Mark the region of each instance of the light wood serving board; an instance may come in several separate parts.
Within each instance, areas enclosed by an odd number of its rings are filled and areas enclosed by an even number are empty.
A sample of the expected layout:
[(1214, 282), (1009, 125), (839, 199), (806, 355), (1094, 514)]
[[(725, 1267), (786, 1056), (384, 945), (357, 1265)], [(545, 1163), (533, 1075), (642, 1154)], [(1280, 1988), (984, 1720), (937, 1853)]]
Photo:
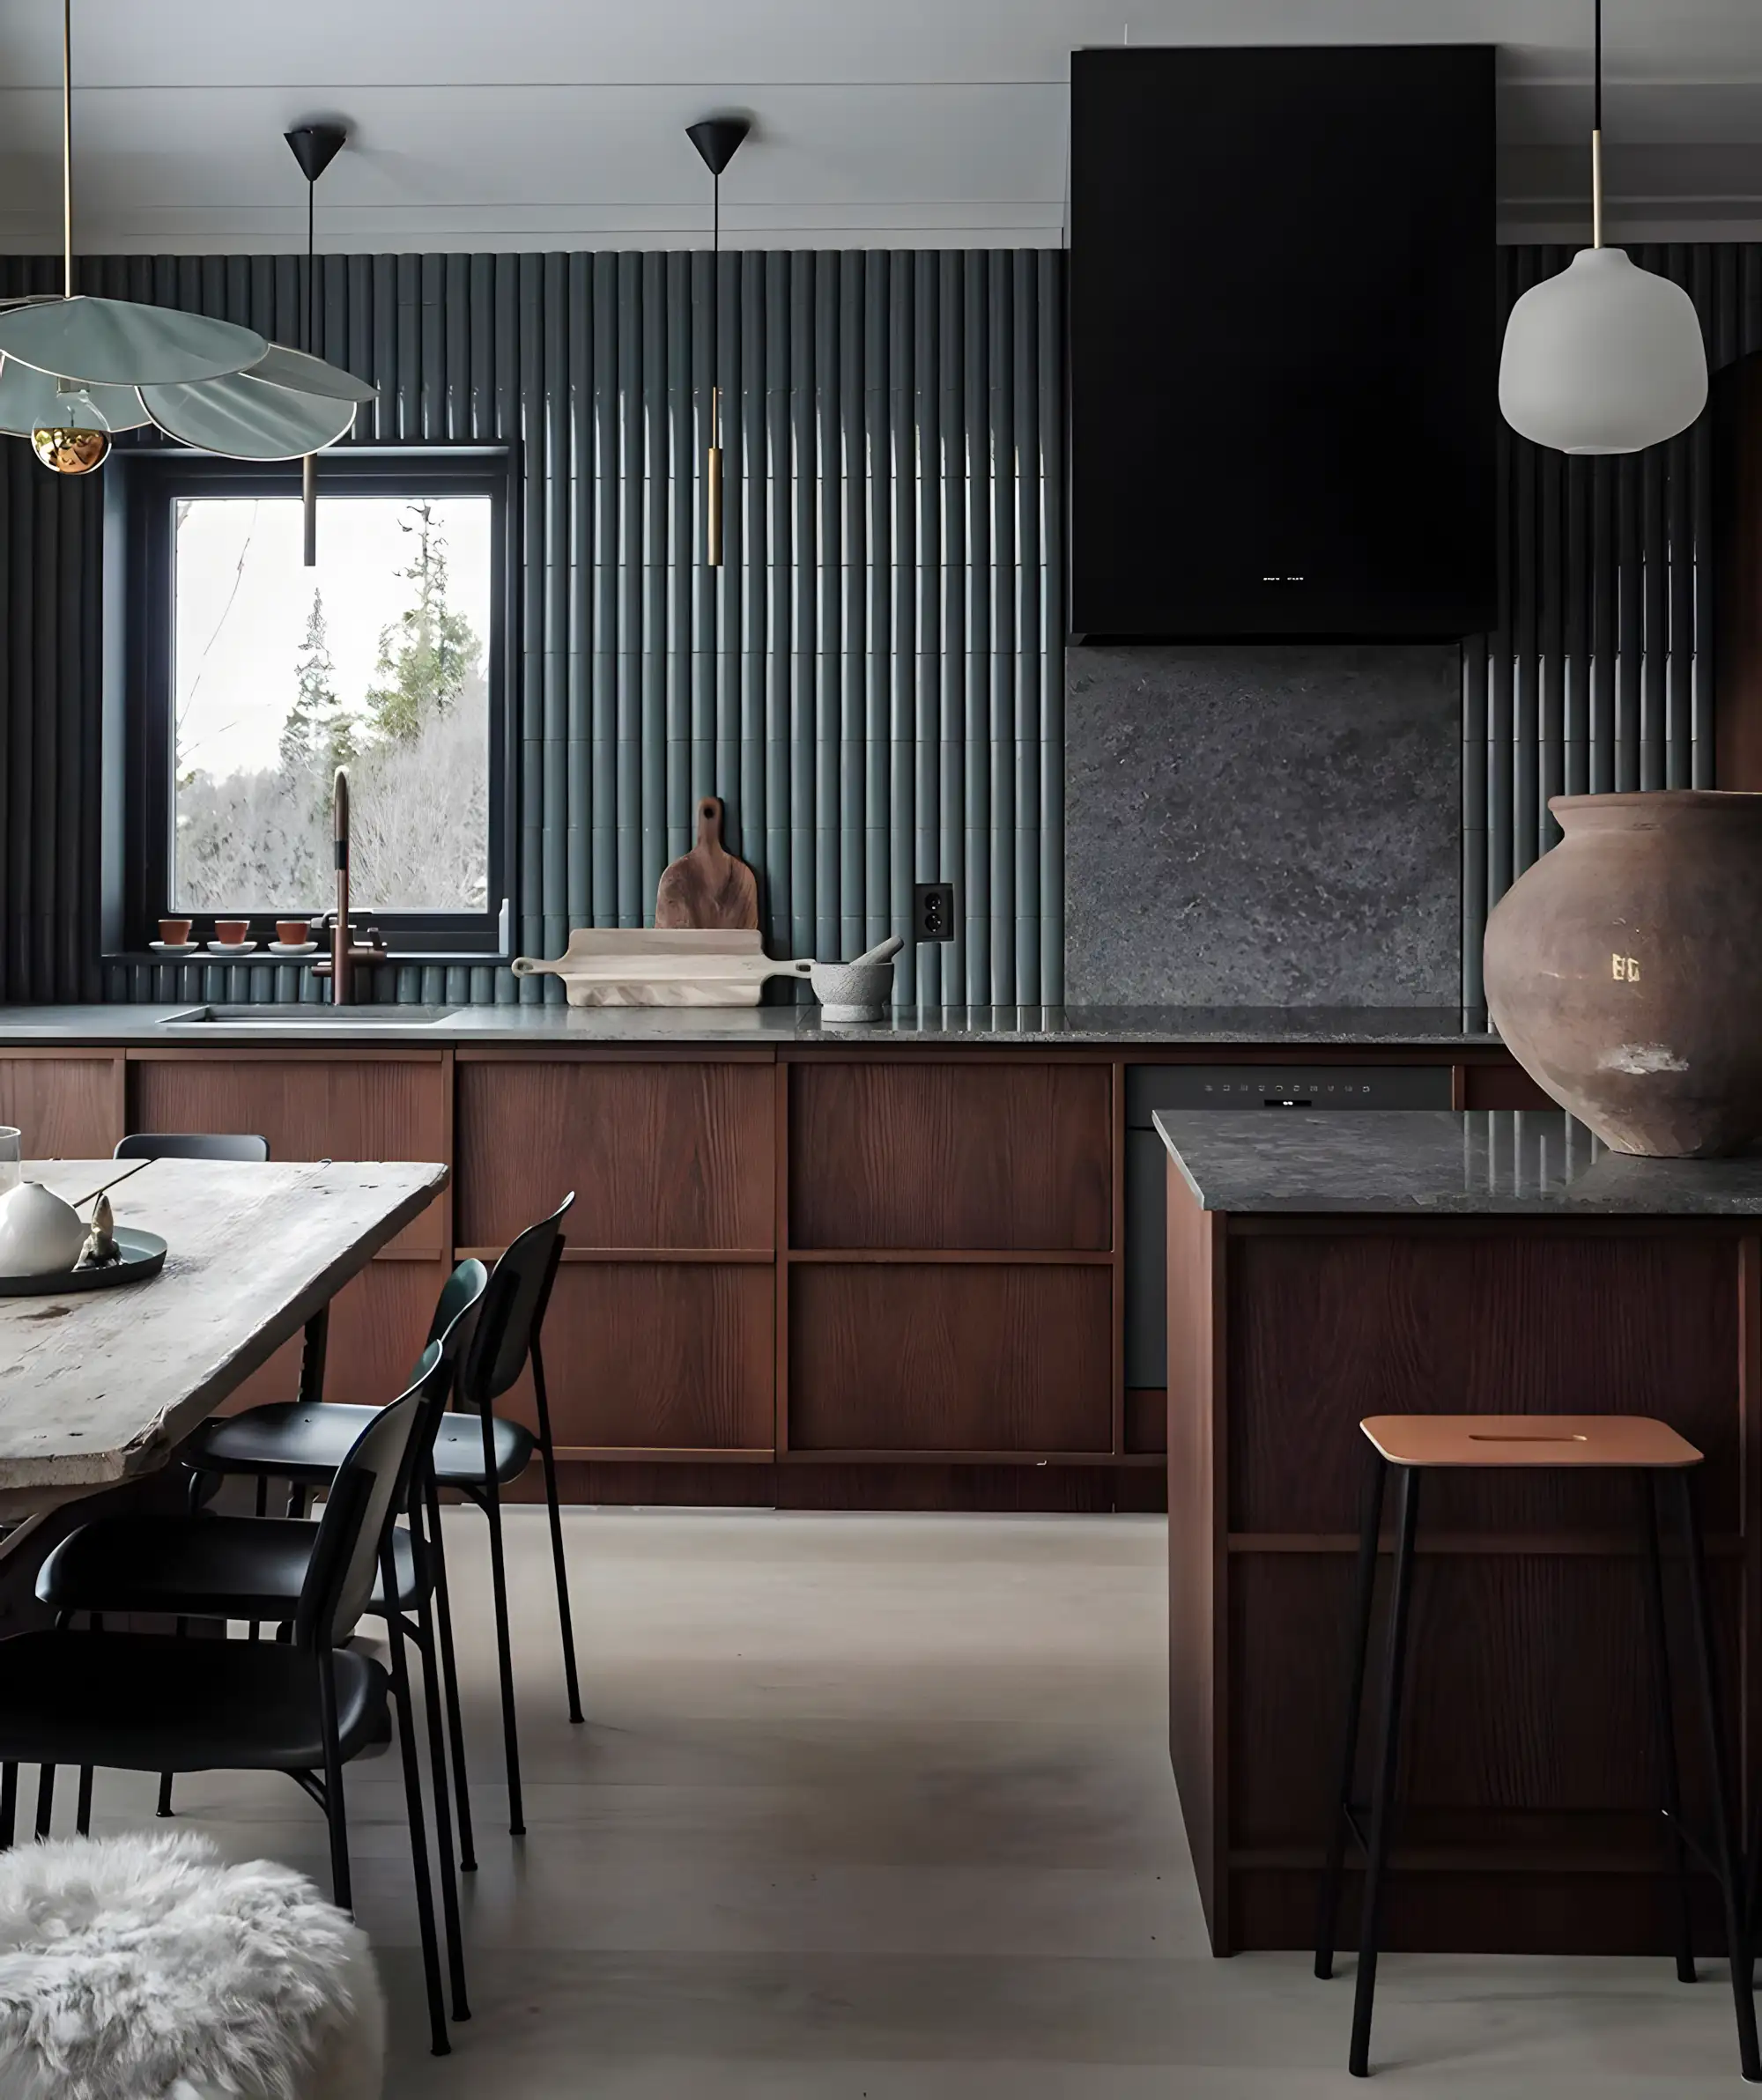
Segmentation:
[(765, 955), (758, 929), (723, 928), (574, 929), (564, 955), (554, 961), (520, 956), (512, 963), (515, 975), (554, 974), (564, 980), (569, 1006), (758, 1006), (765, 981), (777, 976), (807, 978), (811, 965), (805, 959), (775, 960)]
[(722, 842), (724, 806), (718, 797), (706, 795), (698, 802), (698, 835), (693, 848), (670, 864), (661, 876), (656, 897), (655, 926), (660, 929), (759, 928), (757, 881), (751, 868), (726, 851)]

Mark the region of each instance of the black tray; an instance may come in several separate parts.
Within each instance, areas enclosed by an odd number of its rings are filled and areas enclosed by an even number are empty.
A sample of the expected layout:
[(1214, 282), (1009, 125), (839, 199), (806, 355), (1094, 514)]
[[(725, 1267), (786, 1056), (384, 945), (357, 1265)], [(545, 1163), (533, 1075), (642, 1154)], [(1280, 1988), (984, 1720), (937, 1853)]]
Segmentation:
[(160, 1273), (167, 1253), (167, 1242), (156, 1234), (131, 1228), (116, 1228), (113, 1233), (122, 1259), (113, 1265), (30, 1276), (0, 1276), (0, 1298), (51, 1297), (101, 1290), (148, 1280)]

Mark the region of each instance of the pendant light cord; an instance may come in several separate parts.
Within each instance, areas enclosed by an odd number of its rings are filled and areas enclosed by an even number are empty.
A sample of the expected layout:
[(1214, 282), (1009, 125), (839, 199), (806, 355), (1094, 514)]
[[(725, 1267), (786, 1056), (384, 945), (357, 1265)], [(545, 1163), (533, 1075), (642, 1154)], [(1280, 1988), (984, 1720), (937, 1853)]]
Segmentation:
[(63, 297), (73, 296), (73, 238), (71, 155), (71, 0), (63, 0)]
[(1602, 147), (1603, 112), (1603, 0), (1594, 0), (1594, 107), (1592, 141), (1593, 248), (1601, 248), (1603, 244), (1603, 195)]

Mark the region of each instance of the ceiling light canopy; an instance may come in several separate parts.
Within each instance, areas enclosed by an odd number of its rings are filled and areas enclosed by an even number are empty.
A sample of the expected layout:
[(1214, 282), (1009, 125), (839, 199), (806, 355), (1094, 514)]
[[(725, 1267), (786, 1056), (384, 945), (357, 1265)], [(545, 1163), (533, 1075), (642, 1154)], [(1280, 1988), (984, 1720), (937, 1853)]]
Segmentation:
[[(182, 443), (232, 457), (264, 462), (300, 457), (333, 444), (352, 427), (358, 405), (374, 399), (374, 388), (315, 357), (273, 344), (253, 329), (212, 317), (132, 301), (74, 294), (73, 288), (71, 116), (71, 0), (63, 0), (63, 288), (61, 297), (11, 302), (0, 314), (0, 433), (27, 437), (42, 463), (61, 473), (89, 473), (107, 456), (110, 433), (152, 424)], [(344, 141), (336, 127), (314, 126), (297, 137), (310, 146), (319, 173)]]
[(1678, 285), (1634, 264), (1623, 248), (1604, 247), (1602, 162), (1602, 0), (1595, 0), (1594, 118), (1592, 132), (1593, 246), (1576, 254), (1566, 270), (1527, 290), (1513, 307), (1506, 332), (1499, 381), (1499, 407), (1512, 427), (1537, 443), (1573, 455), (1632, 453), (1677, 434), (1699, 415), (1707, 397), (1707, 373), (1703, 333), (1692, 299)]

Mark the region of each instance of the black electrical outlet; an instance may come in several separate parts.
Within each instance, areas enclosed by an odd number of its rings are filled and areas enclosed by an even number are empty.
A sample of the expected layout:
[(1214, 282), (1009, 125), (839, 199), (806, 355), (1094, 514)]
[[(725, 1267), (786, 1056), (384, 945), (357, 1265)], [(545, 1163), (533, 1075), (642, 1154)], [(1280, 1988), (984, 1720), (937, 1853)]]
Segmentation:
[(955, 938), (956, 927), (954, 884), (948, 883), (929, 883), (914, 885), (914, 924), (915, 938), (920, 942), (950, 942)]

